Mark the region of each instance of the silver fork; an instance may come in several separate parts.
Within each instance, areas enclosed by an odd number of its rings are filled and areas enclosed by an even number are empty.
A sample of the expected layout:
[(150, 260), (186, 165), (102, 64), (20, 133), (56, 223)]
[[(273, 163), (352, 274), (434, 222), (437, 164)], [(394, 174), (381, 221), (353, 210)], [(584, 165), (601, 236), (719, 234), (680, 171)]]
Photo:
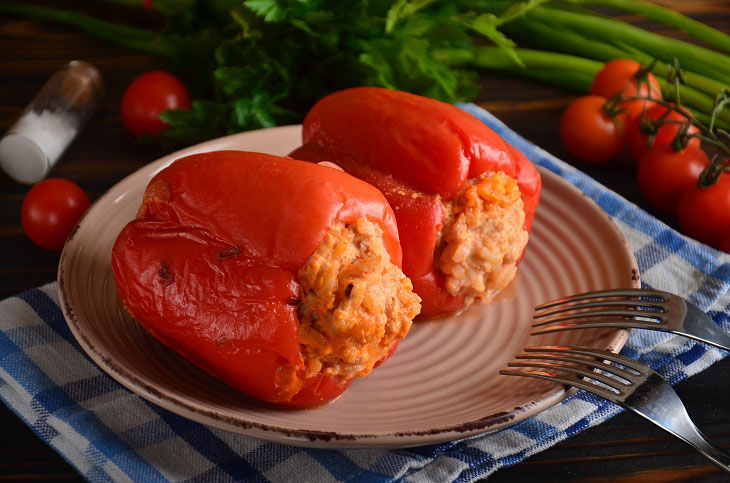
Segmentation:
[[(682, 402), (672, 387), (658, 374), (649, 367), (632, 359), (603, 350), (576, 347), (556, 346), (542, 346), (523, 349), (526, 353), (515, 357), (520, 360), (533, 359), (534, 361), (509, 363), (508, 367), (523, 368), (519, 370), (500, 370), (503, 375), (534, 377), (562, 383), (584, 389), (634, 412), (684, 441), (721, 468), (730, 473), (730, 456), (701, 433), (691, 420)], [(610, 365), (606, 360), (623, 366)], [(609, 376), (604, 373), (611, 374), (619, 378)]]
[(730, 336), (721, 330), (714, 321), (697, 306), (676, 295), (664, 291), (645, 289), (611, 289), (579, 294), (563, 298), (537, 306), (535, 310), (533, 328), (541, 328), (531, 333), (535, 335), (566, 330), (607, 327), (638, 328), (663, 331), (683, 336), (730, 351)]

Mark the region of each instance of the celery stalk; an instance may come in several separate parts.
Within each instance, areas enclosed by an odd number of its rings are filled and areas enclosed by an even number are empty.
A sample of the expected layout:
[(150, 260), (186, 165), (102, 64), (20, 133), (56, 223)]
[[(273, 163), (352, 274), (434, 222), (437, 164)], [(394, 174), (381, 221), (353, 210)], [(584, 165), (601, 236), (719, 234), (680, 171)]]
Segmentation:
[[(617, 58), (628, 58), (647, 66), (655, 60), (650, 56), (632, 48), (621, 48), (603, 43), (570, 31), (561, 31), (545, 23), (525, 20), (519, 24), (519, 29), (512, 27), (506, 30), (513, 36), (520, 36), (535, 39), (541, 39), (540, 43), (546, 48), (556, 49), (566, 53), (606, 61)], [(730, 89), (730, 85), (693, 72), (687, 71), (685, 77), (686, 84), (713, 97), (726, 89)], [(668, 64), (661, 62), (656, 62), (652, 70), (657, 75), (667, 77), (669, 70)]]
[[(588, 92), (590, 88), (590, 81), (602, 67), (604, 63), (575, 56), (529, 49), (516, 49), (517, 54), (526, 66), (522, 69), (516, 68), (510, 57), (497, 47), (477, 47), (472, 49), (443, 49), (435, 52), (436, 56), (445, 63), (461, 67), (470, 66), (543, 82), (579, 92)], [(690, 86), (679, 85), (681, 102), (695, 112), (707, 113), (712, 111), (714, 98)], [(730, 112), (726, 110), (718, 116), (718, 127), (730, 126)], [(658, 76), (657, 79), (666, 94), (674, 87), (669, 85), (663, 77)]]
[(563, 0), (571, 3), (614, 8), (621, 11), (639, 14), (651, 20), (670, 26), (687, 33), (697, 39), (719, 49), (730, 52), (730, 36), (720, 31), (672, 10), (657, 4), (640, 0)]
[(669, 63), (676, 57), (684, 68), (730, 85), (730, 63), (727, 56), (714, 51), (678, 40), (658, 35), (616, 20), (599, 16), (579, 14), (559, 9), (543, 7), (535, 7), (523, 16), (514, 21), (515, 25), (529, 19), (566, 28), (573, 31), (581, 32), (587, 37), (593, 37), (597, 35), (610, 42), (612, 38), (630, 44), (655, 58)]
[(50, 20), (62, 24), (69, 25), (126, 47), (150, 54), (166, 57), (172, 56), (170, 50), (164, 43), (156, 41), (157, 35), (149, 31), (105, 21), (86, 15), (71, 11), (53, 8), (5, 2), (0, 2), (0, 13), (14, 15), (43, 20)]

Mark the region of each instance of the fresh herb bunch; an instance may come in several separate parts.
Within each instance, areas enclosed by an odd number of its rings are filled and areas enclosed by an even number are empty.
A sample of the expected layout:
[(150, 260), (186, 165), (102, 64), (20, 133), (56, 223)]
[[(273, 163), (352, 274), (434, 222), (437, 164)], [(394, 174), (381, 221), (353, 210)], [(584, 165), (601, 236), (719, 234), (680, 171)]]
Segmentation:
[[(473, 100), (479, 90), (478, 71), (485, 69), (525, 77), (579, 91), (587, 91), (593, 76), (609, 58), (632, 58), (645, 64), (671, 50), (688, 70), (682, 94), (686, 105), (694, 109), (699, 119), (710, 119), (714, 97), (730, 85), (730, 59), (724, 54), (654, 34), (584, 9), (586, 3), (634, 12), (685, 31), (719, 49), (730, 51), (729, 36), (657, 5), (639, 0), (440, 0), (106, 0), (113, 3), (155, 9), (167, 17), (167, 25), (160, 33), (121, 25), (73, 12), (0, 1), (0, 13), (52, 20), (74, 26), (133, 49), (163, 57), (187, 78), (195, 99), (189, 111), (168, 111), (161, 116), (172, 126), (160, 136), (169, 141), (189, 143), (229, 133), (297, 122), (315, 101), (333, 91), (362, 84), (403, 90), (449, 102)], [(654, 64), (654, 74), (668, 76), (667, 59)], [(519, 49), (505, 33), (523, 43), (546, 50)], [(718, 115), (718, 126), (730, 126), (730, 111)]]
[[(385, 32), (390, 3), (359, 0), (349, 3), (345, 9), (339, 0), (301, 0), (293, 1), (249, 0), (245, 2), (219, 0), (215, 2), (193, 1), (171, 11), (169, 25), (163, 36), (176, 35), (177, 46), (170, 51), (175, 54), (192, 51), (182, 45), (198, 44), (196, 60), (186, 54), (174, 59), (178, 67), (184, 70), (191, 61), (202, 67), (195, 78), (209, 81), (202, 84), (204, 100), (194, 102), (191, 110), (164, 113), (164, 118), (172, 126), (163, 136), (172, 139), (202, 139), (221, 134), (297, 122), (315, 101), (333, 90), (359, 85), (374, 85), (406, 90), (450, 102), (471, 99), (478, 90), (477, 77), (473, 72), (448, 66), (434, 59), (430, 51), (436, 47), (469, 48), (472, 41), (466, 25), (439, 14), (413, 16)], [(206, 42), (198, 42), (202, 32)]]

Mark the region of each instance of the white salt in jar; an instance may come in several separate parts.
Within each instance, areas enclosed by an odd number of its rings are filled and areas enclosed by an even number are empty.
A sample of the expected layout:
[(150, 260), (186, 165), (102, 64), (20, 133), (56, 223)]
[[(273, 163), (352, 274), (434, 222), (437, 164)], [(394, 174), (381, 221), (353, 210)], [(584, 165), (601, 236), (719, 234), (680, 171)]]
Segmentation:
[(0, 165), (7, 174), (18, 182), (32, 184), (43, 179), (55, 164), (79, 131), (95, 110), (103, 93), (103, 83), (100, 72), (92, 65), (82, 61), (72, 61), (51, 77), (14, 124), (8, 130), (0, 142)]

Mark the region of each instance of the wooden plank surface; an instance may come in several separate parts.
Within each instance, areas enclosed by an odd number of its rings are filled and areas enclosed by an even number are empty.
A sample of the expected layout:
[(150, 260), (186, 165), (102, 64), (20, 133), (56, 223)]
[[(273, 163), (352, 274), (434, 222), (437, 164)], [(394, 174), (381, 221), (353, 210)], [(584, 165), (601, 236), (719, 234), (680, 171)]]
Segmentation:
[[(107, 91), (97, 114), (83, 131), (51, 174), (73, 180), (83, 187), (93, 200), (122, 178), (165, 153), (159, 146), (136, 144), (120, 122), (119, 105), (124, 88), (139, 73), (161, 66), (155, 59), (134, 53), (65, 27), (0, 16), (0, 132), (8, 127), (52, 73), (70, 60), (80, 58), (97, 65), (104, 74)], [(623, 482), (646, 481), (728, 481), (727, 477), (682, 443), (634, 415), (625, 413), (610, 421), (580, 434), (513, 467), (499, 471), (489, 481), (606, 481)], [(558, 137), (558, 123), (562, 110), (574, 96), (570, 93), (536, 84), (484, 74), (480, 103), (525, 137), (565, 160), (573, 162), (561, 146)], [(20, 207), (27, 187), (15, 183), (0, 172), (0, 298), (55, 280), (58, 255), (38, 248), (25, 237), (20, 224)], [(4, 406), (0, 405), (0, 480), (73, 480), (79, 478), (75, 471)], [(678, 391), (701, 429), (726, 448), (730, 446), (730, 362), (728, 358), (678, 386)], [(611, 168), (593, 168), (576, 165), (635, 203), (647, 208), (639, 193), (632, 165), (625, 160)], [(730, 13), (727, 2), (664, 0), (666, 4), (730, 33)], [(110, 8), (100, 2), (57, 0), (42, 4), (67, 6), (109, 18), (124, 18), (133, 23), (143, 21), (153, 24), (158, 20), (140, 20), (137, 13), (121, 7)], [(674, 217), (654, 213), (672, 226), (677, 226)]]

